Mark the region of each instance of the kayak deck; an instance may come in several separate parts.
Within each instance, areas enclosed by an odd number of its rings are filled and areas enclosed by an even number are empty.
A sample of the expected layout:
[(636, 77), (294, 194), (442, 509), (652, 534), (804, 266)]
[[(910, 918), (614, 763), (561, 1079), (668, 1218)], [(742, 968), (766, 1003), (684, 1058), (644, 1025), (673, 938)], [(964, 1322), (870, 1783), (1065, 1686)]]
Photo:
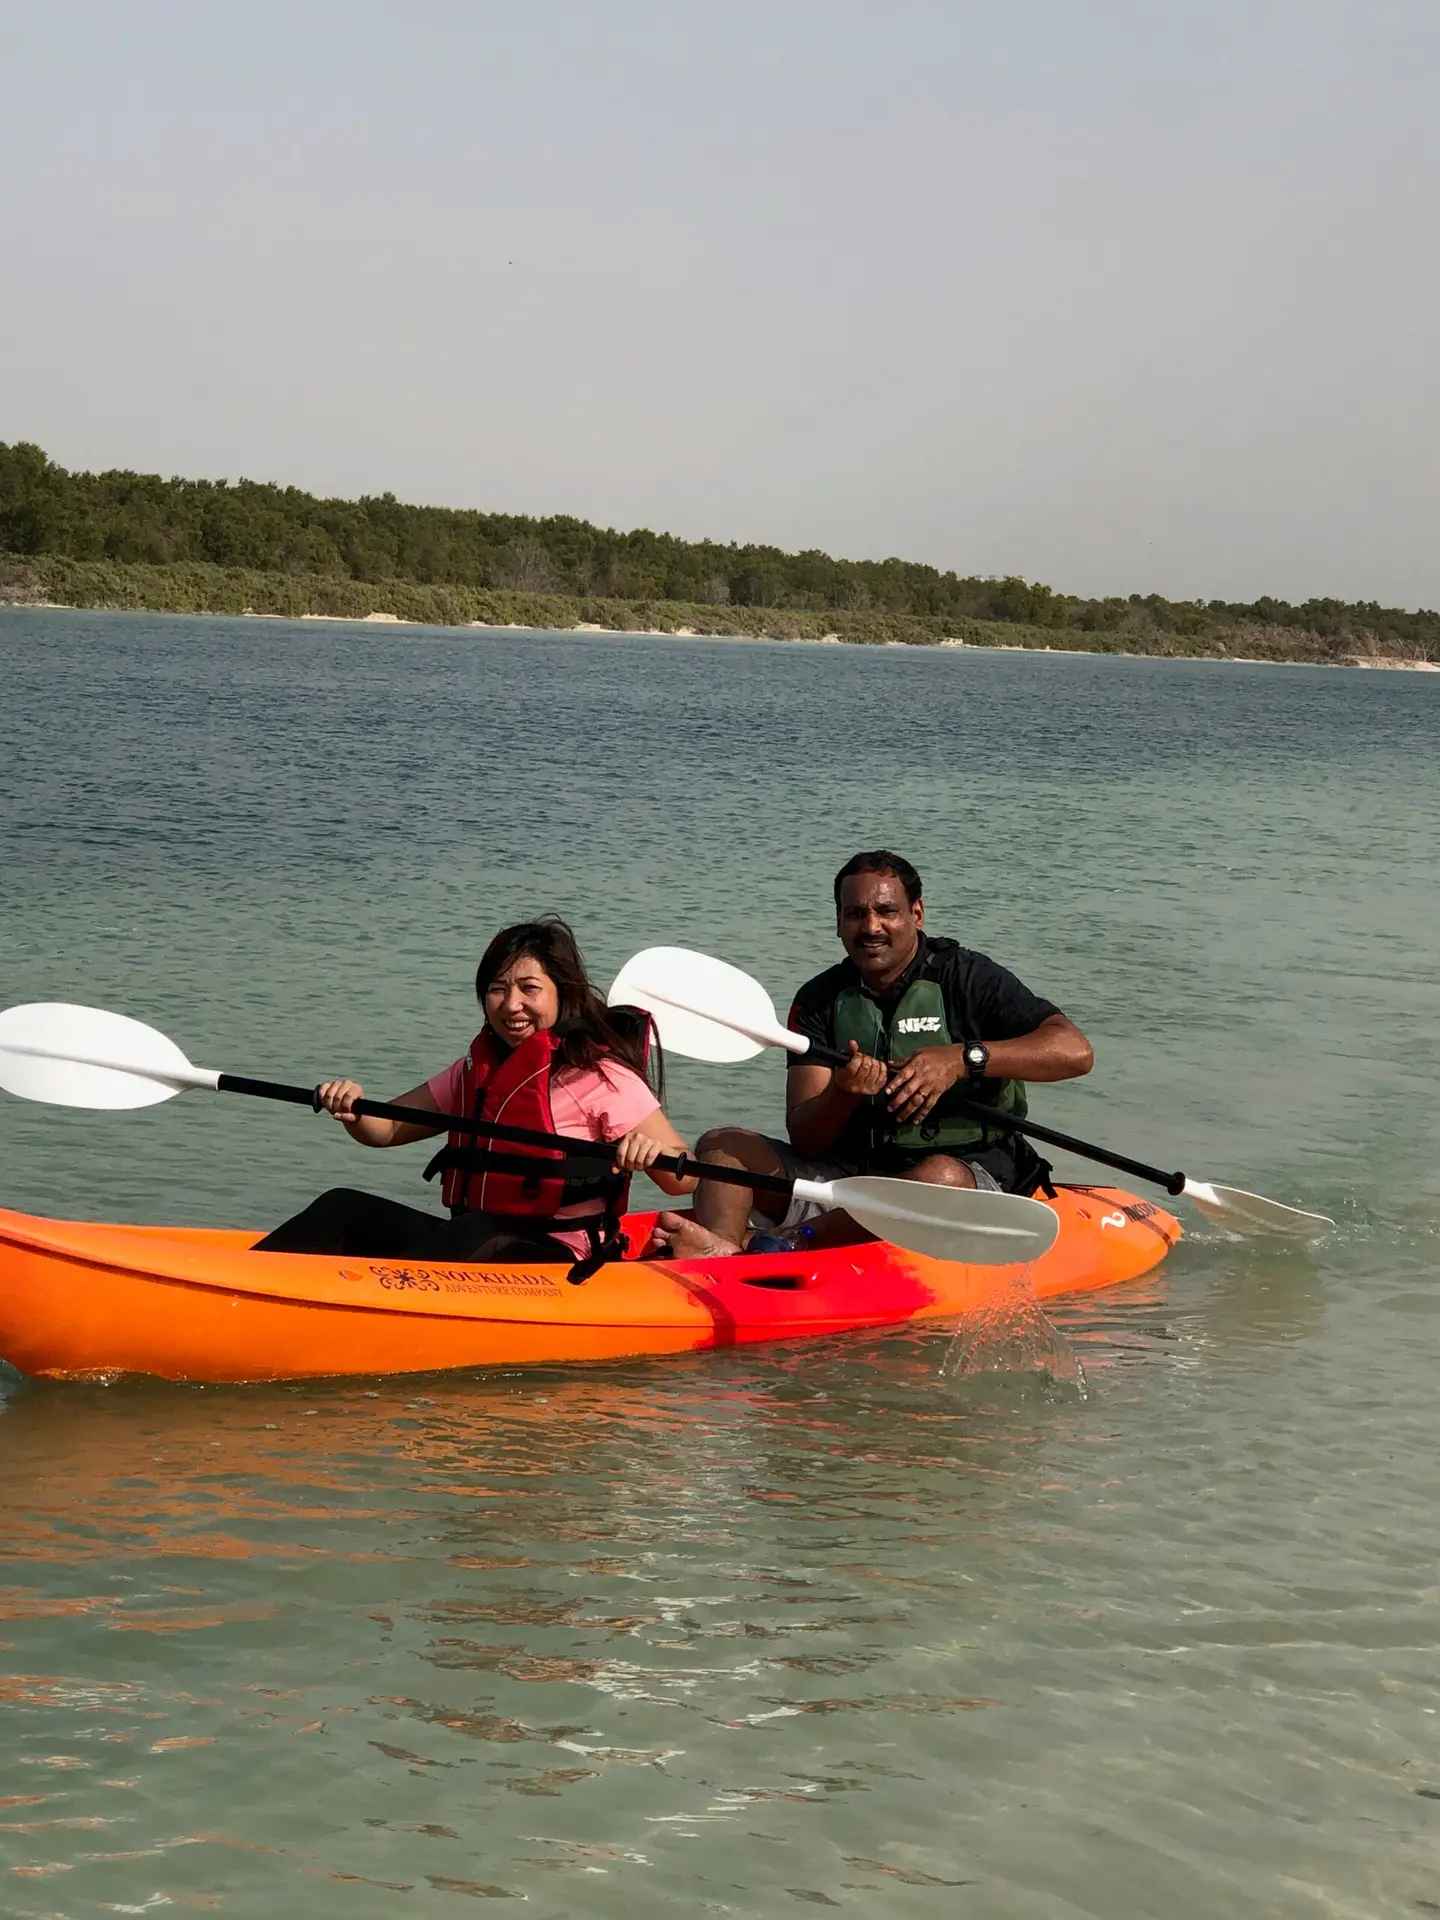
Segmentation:
[[(0, 1357), (28, 1375), (96, 1379), (134, 1372), (173, 1380), (237, 1382), (601, 1360), (680, 1353), (886, 1326), (937, 1315), (960, 1316), (998, 1298), (1018, 1270), (938, 1262), (875, 1240), (827, 1250), (708, 1260), (626, 1260), (605, 1265), (581, 1286), (571, 1286), (561, 1264), (454, 1265), (252, 1252), (258, 1234), (244, 1231), (55, 1221), (0, 1209)], [(1062, 1187), (1052, 1203), (1062, 1222), (1055, 1244), (1028, 1269), (1041, 1298), (1108, 1287), (1148, 1273), (1180, 1237), (1179, 1223), (1162, 1209), (1115, 1188)], [(655, 1215), (635, 1214), (625, 1221), (632, 1253), (644, 1244)]]

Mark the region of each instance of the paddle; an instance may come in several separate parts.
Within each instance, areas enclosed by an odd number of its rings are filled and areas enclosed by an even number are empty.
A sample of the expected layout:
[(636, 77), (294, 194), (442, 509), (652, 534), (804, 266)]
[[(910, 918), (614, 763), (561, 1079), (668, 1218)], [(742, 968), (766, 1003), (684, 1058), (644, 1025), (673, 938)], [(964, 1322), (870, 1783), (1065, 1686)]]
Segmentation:
[[(759, 982), (726, 962), (682, 948), (656, 947), (637, 954), (622, 968), (609, 993), (611, 1005), (632, 1004), (652, 1013), (663, 1045), (678, 1053), (713, 1062), (736, 1062), (775, 1046), (831, 1066), (844, 1066), (848, 1057), (781, 1026), (769, 996)], [(966, 1101), (966, 1110), (976, 1117), (1060, 1147), (1190, 1199), (1211, 1220), (1235, 1233), (1268, 1232), (1312, 1241), (1333, 1229), (1335, 1223), (1324, 1215), (1303, 1211), (1240, 1189), (1192, 1179), (1180, 1172), (1168, 1172), (1028, 1120), (1015, 1121), (980, 1102)]]
[[(125, 1110), (157, 1104), (192, 1089), (239, 1094), (320, 1109), (315, 1089), (247, 1078), (194, 1066), (169, 1037), (137, 1020), (103, 1010), (57, 1003), (34, 1003), (0, 1012), (0, 1086), (23, 1098), (92, 1109)], [(1035, 1259), (1050, 1247), (1059, 1229), (1053, 1210), (1017, 1196), (938, 1187), (869, 1176), (820, 1182), (754, 1175), (743, 1170), (703, 1163), (686, 1154), (660, 1156), (658, 1166), (683, 1178), (692, 1175), (799, 1197), (826, 1209), (844, 1209), (866, 1229), (896, 1245), (937, 1258), (979, 1265), (1014, 1265)], [(462, 1131), (507, 1143), (563, 1149), (568, 1154), (613, 1161), (613, 1145), (364, 1099), (354, 1105), (357, 1113), (411, 1123), (436, 1131)]]

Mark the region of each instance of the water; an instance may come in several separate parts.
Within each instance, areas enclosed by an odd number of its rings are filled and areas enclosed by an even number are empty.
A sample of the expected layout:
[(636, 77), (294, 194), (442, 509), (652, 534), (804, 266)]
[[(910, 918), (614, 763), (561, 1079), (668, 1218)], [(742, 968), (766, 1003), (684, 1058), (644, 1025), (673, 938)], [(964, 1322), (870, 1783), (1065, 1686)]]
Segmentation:
[[(9, 1385), (0, 1420), (0, 1911), (22, 1917), (163, 1911), (389, 1917), (509, 1899), (540, 1915), (781, 1914), (805, 1908), (1011, 1920), (1413, 1915), (1440, 1909), (1440, 1632), (1435, 1551), (1440, 1182), (1434, 1158), (1440, 915), (1434, 881), (1440, 688), (1432, 677), (1145, 661), (10, 613), (0, 616), (0, 1000), (75, 998), (152, 1020), (204, 1065), (305, 1082), (341, 1069), (392, 1095), (455, 1055), (476, 1024), (470, 974), (487, 933), (522, 911), (566, 909), (602, 982), (640, 944), (692, 943), (758, 973), (777, 996), (831, 957), (828, 876), (857, 845), (894, 844), (925, 873), (932, 925), (991, 950), (1082, 1020), (1100, 1055), (1092, 1081), (1036, 1095), (1043, 1116), (1152, 1159), (1330, 1212), (1341, 1230), (1312, 1252), (1230, 1243), (1201, 1223), (1149, 1281), (1053, 1313), (1088, 1390), (1007, 1396), (941, 1375), (954, 1328), (589, 1370), (239, 1389)], [(197, 1095), (127, 1117), (0, 1103), (4, 1201), (43, 1213), (268, 1222), (340, 1177), (412, 1194), (413, 1158), (358, 1155), (330, 1124), (296, 1111)], [(774, 1122), (782, 1070), (761, 1060), (729, 1069), (673, 1064), (671, 1111), (691, 1136), (713, 1118)]]
[(939, 1368), (944, 1380), (965, 1383), (967, 1395), (979, 1402), (998, 1385), (1003, 1392), (1052, 1395), (1057, 1392), (1084, 1395), (1087, 1385), (1082, 1359), (1045, 1312), (1036, 1294), (1031, 1268), (1024, 1266), (1001, 1271), (979, 1306), (961, 1318)]

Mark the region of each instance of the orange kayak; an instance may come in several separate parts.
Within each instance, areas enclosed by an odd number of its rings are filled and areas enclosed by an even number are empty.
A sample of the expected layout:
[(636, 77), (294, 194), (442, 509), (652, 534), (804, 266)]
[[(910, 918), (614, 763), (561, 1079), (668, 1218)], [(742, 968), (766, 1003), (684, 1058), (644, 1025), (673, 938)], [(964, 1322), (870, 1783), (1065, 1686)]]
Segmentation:
[[(818, 1252), (694, 1260), (626, 1260), (605, 1265), (581, 1286), (571, 1286), (561, 1265), (439, 1265), (252, 1252), (256, 1232), (61, 1222), (0, 1209), (0, 1357), (28, 1375), (94, 1380), (134, 1373), (198, 1382), (235, 1382), (563, 1363), (694, 1352), (745, 1343), (833, 1334), (939, 1316), (957, 1318), (1001, 1297), (1015, 1270), (942, 1263), (876, 1241)], [(1052, 1248), (1029, 1268), (1039, 1297), (1100, 1289), (1141, 1276), (1156, 1265), (1180, 1236), (1179, 1222), (1157, 1207), (1114, 1188), (1062, 1187), (1053, 1203), (1062, 1227)], [(625, 1222), (633, 1250), (644, 1244), (654, 1214), (635, 1214)]]

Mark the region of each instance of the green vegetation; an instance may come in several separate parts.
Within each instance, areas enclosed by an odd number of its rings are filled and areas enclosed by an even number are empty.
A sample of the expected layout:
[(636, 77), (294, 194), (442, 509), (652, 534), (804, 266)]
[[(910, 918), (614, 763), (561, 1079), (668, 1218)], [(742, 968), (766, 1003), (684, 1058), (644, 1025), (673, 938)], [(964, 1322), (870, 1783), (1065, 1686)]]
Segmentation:
[(877, 613), (827, 613), (799, 608), (762, 608), (495, 591), (394, 582), (368, 584), (333, 576), (277, 573), (193, 564), (165, 566), (0, 555), (0, 604), (58, 604), (80, 608), (361, 619), (378, 615), (416, 624), (512, 626), (559, 630), (585, 625), (624, 632), (675, 632), (796, 639), (835, 638), (849, 643), (931, 645), (958, 641), (968, 645), (1345, 664), (1360, 654), (1381, 658), (1424, 658), (1351, 635), (1325, 637), (1281, 626), (1250, 624), (1194, 635), (1044, 628), (1028, 624)]
[(920, 644), (944, 641), (1144, 653), (1335, 661), (1361, 656), (1440, 660), (1440, 614), (1334, 601), (1172, 602), (1155, 595), (1082, 600), (1024, 580), (966, 578), (900, 560), (844, 561), (819, 553), (681, 540), (646, 530), (619, 533), (566, 517), (543, 519), (404, 505), (389, 494), (357, 501), (321, 500), (292, 487), (170, 479), (124, 472), (69, 474), (32, 444), (0, 445), (0, 599), (99, 607), (351, 617), (383, 612), (410, 621), (675, 630)]

